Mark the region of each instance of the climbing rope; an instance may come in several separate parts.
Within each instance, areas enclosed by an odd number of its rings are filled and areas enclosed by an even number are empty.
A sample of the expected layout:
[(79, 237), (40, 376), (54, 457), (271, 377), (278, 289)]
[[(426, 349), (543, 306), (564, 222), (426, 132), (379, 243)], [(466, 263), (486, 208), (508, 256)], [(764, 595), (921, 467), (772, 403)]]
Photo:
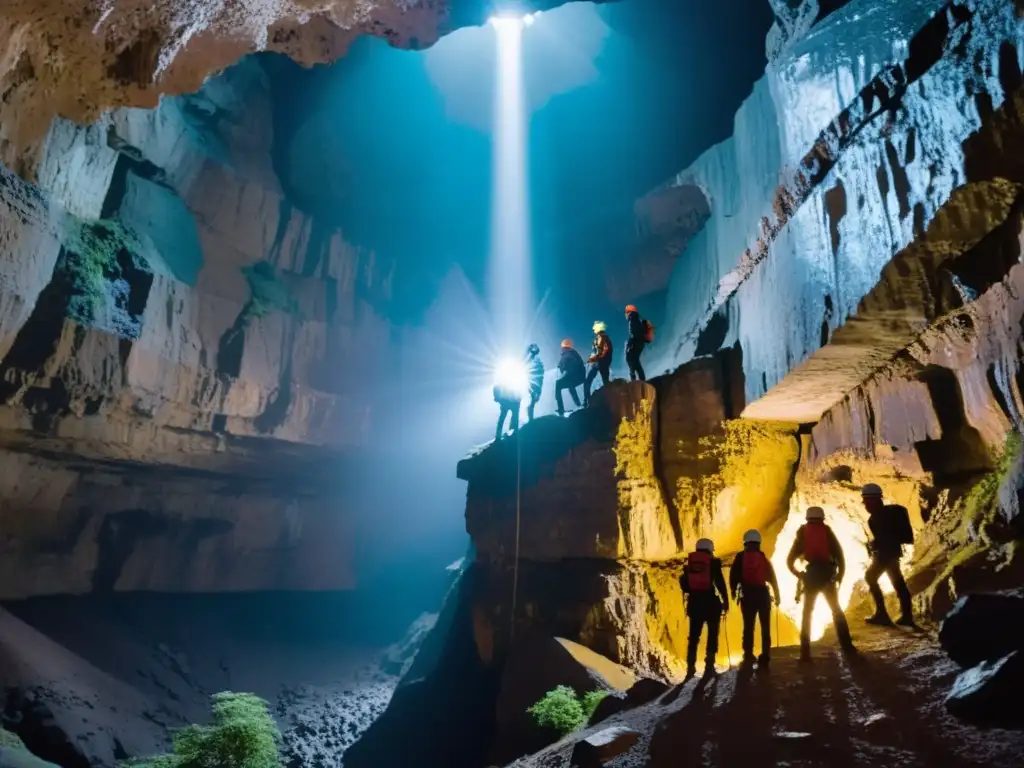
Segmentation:
[(516, 492), (515, 541), (514, 565), (510, 625), (510, 644), (514, 640), (516, 611), (520, 540), (520, 512), (521, 490), (521, 445), (520, 436), (517, 430), (515, 435), (517, 458)]

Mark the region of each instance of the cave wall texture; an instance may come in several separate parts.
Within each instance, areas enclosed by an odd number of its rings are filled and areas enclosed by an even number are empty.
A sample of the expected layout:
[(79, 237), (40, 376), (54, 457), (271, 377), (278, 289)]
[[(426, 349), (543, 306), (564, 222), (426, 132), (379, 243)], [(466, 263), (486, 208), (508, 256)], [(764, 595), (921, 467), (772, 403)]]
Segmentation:
[[(849, 566), (841, 592), (855, 612), (863, 609), (866, 520), (858, 489), (866, 482), (882, 483), (890, 500), (908, 506), (917, 535), (906, 570), (922, 620), (938, 621), (959, 594), (1020, 584), (1024, 483), (1020, 436), (1024, 423), (1023, 182), (1016, 148), (1024, 139), (1023, 19), (1018, 3), (854, 0), (829, 4), (772, 2), (779, 18), (768, 39), (769, 68), (735, 118), (735, 135), (636, 204), (639, 227), (670, 255), (672, 241), (683, 249), (673, 263), (667, 310), (647, 370), (667, 371), (646, 384), (614, 383), (599, 393), (596, 407), (563, 421), (530, 423), (516, 439), (468, 456), (458, 468), (467, 482), (467, 524), (477, 557), (460, 599), (468, 617), (459, 636), (462, 669), (497, 668), (516, 651), (514, 638), (538, 631), (569, 638), (651, 676), (678, 675), (686, 624), (678, 582), (680, 558), (701, 534), (714, 537), (720, 555), (737, 551), (742, 530), (759, 526), (777, 569), (807, 506), (821, 504), (845, 545)], [(411, 715), (398, 703), (367, 734), (360, 756)], [(792, 595), (784, 595), (783, 613), (796, 615)], [(784, 620), (782, 642), (792, 641), (792, 625)], [(495, 706), (483, 693), (476, 708)]]

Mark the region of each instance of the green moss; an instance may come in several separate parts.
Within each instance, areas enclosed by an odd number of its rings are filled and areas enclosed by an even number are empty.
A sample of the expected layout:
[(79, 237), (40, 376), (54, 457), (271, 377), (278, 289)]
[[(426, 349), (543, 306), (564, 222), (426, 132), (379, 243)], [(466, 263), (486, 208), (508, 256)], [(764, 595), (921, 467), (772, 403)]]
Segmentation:
[(248, 281), (250, 289), (250, 299), (244, 310), (245, 319), (264, 317), (275, 311), (293, 315), (299, 315), (299, 304), (287, 286), (280, 281), (272, 265), (266, 261), (259, 261), (241, 270)]
[(121, 269), (118, 260), (122, 253), (127, 253), (135, 261), (145, 266), (140, 255), (141, 245), (134, 233), (119, 222), (111, 220), (84, 221), (77, 218), (69, 218), (65, 228), (64, 249), (61, 260), (57, 268), (69, 281), (73, 292), (68, 308), (69, 315), (80, 322), (91, 322), (107, 300), (108, 293), (107, 284), (121, 275)]
[(279, 752), (280, 734), (268, 710), (267, 702), (252, 694), (244, 693), (223, 692), (212, 696), (213, 724), (208, 726), (192, 725), (177, 732), (173, 738), (173, 754), (129, 761), (125, 764), (134, 768), (278, 768), (281, 764)]

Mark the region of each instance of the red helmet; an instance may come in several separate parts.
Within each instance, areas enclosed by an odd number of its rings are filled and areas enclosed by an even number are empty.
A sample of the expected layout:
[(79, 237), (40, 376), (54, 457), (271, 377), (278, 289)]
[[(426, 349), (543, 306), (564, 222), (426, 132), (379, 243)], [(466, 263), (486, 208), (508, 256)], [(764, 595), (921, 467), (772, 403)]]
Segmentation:
[(573, 344), (571, 339), (563, 339), (561, 343), (561, 348), (565, 349), (569, 349), (573, 348)]
[(638, 312), (637, 307), (631, 304), (625, 307), (625, 312), (627, 315), (631, 313)]

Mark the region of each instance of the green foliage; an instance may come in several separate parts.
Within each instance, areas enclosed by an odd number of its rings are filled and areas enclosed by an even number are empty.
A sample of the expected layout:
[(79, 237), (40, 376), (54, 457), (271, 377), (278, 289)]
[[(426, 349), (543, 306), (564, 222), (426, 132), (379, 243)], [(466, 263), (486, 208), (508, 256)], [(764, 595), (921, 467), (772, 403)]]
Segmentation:
[(65, 252), (59, 268), (69, 278), (76, 295), (72, 297), (69, 307), (70, 315), (81, 322), (90, 322), (106, 300), (108, 280), (120, 276), (119, 255), (125, 250), (137, 262), (140, 258), (141, 245), (133, 232), (117, 221), (111, 220), (83, 221), (73, 217), (69, 222), (65, 234)]
[(299, 315), (298, 302), (287, 287), (278, 278), (272, 265), (266, 261), (259, 261), (242, 270), (249, 283), (251, 296), (245, 310), (246, 318), (262, 318), (275, 310), (294, 315)]
[(277, 768), (281, 765), (279, 753), (280, 733), (269, 713), (267, 702), (252, 694), (244, 693), (223, 692), (212, 696), (213, 724), (208, 726), (192, 725), (177, 732), (173, 739), (173, 754), (129, 761), (126, 765), (136, 768)]
[(585, 721), (589, 722), (600, 702), (608, 696), (608, 691), (602, 690), (596, 690), (585, 693), (581, 702)]
[(585, 721), (582, 705), (574, 690), (568, 686), (557, 686), (527, 710), (533, 716), (536, 723), (540, 726), (554, 731), (563, 736), (578, 729)]

